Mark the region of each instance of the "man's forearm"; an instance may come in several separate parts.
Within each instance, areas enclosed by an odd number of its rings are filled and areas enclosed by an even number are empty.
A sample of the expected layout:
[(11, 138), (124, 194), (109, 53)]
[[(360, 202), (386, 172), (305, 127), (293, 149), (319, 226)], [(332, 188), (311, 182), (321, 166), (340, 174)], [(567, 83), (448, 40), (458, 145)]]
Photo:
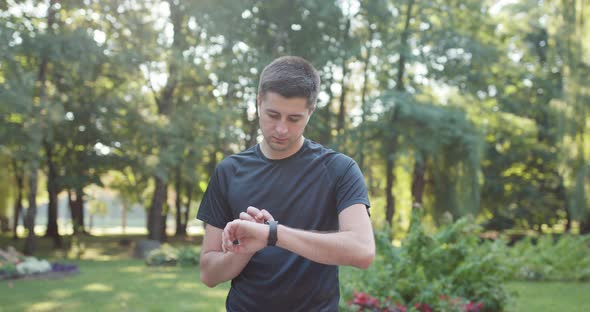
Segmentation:
[(237, 254), (230, 252), (214, 251), (210, 251), (202, 255), (200, 263), (200, 277), (203, 283), (210, 287), (214, 287), (221, 283), (232, 279), (241, 273), (243, 269), (251, 259), (252, 254)]
[(334, 265), (349, 265), (361, 268), (367, 268), (371, 263), (374, 257), (375, 251), (374, 241), (372, 234), (366, 235), (359, 237), (358, 233), (351, 231), (343, 231), (331, 233), (322, 233), (299, 230), (280, 225), (277, 230), (278, 236), (277, 246), (283, 248), (319, 263)]

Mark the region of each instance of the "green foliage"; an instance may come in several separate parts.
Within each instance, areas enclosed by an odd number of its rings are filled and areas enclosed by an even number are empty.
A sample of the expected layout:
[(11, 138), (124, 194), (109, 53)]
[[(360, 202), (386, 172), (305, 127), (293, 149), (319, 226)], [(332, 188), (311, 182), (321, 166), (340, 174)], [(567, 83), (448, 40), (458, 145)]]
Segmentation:
[(16, 264), (12, 263), (8, 263), (0, 262), (0, 280), (2, 279), (6, 279), (16, 277), (19, 275), (19, 272), (17, 271)]
[(189, 247), (182, 247), (178, 249), (177, 258), (178, 256), (178, 264), (181, 266), (185, 267), (194, 266), (199, 266), (200, 254), (195, 248)]
[(176, 265), (177, 261), (177, 250), (172, 246), (167, 244), (163, 244), (162, 246), (149, 252), (149, 253), (146, 259), (146, 264), (150, 266), (172, 266)]
[[(0, 83), (0, 157), (5, 168), (14, 161), (22, 168), (37, 167), (46, 173), (50, 162), (55, 168), (55, 184), (59, 190), (76, 189), (83, 195), (85, 186), (96, 183), (115, 170), (124, 175), (108, 186), (119, 190), (127, 206), (137, 202), (149, 207), (155, 183), (149, 181), (155, 174), (169, 185), (176, 184), (182, 201), (198, 201), (202, 193), (195, 186), (206, 182), (216, 163), (224, 156), (257, 143), (256, 100), (257, 79), (263, 67), (275, 57), (287, 54), (305, 56), (321, 70), (322, 86), (319, 103), (305, 136), (352, 155), (366, 174), (372, 197), (387, 192), (387, 209), (391, 214), (396, 200), (406, 225), (409, 206), (401, 196), (391, 197), (391, 189), (409, 189), (414, 181), (424, 181), (424, 207), (436, 222), (446, 210), (456, 217), (481, 212), (480, 217), (515, 220), (510, 226), (534, 228), (568, 218), (589, 224), (588, 116), (588, 46), (588, 2), (574, 1), (556, 2), (516, 1), (505, 3), (470, 0), (458, 1), (248, 1), (212, 0), (190, 1), (86, 1), (60, 1), (51, 9), (46, 2), (0, 1)], [(424, 164), (422, 176), (400, 176), (401, 165), (393, 160), (408, 159), (405, 165)]]
[(445, 311), (450, 302), (440, 299), (459, 297), (477, 303), (482, 302), (484, 311), (502, 311), (506, 309), (510, 298), (509, 294), (504, 287), (504, 283), (510, 275), (509, 266), (501, 259), (502, 255), (496, 252), (499, 248), (498, 243), (480, 243), (479, 238), (480, 228), (467, 218), (463, 218), (445, 227), (435, 235), (428, 235), (420, 223), (421, 213), (415, 208), (412, 218), (412, 222), (408, 236), (400, 248), (393, 247), (389, 238), (388, 231), (376, 231), (376, 239), (378, 254), (374, 263), (366, 272), (348, 270), (348, 274), (343, 274), (343, 292), (345, 298), (350, 298), (354, 290), (366, 292), (380, 299), (412, 306), (417, 303), (426, 303), (438, 311)]
[(511, 265), (514, 279), (531, 280), (568, 281), (590, 281), (590, 235), (583, 236), (565, 235), (558, 236), (544, 235), (536, 239), (530, 237), (518, 242), (512, 248), (507, 248), (505, 259), (511, 259), (508, 264)]
[(199, 252), (195, 248), (186, 246), (178, 248), (172, 246), (168, 244), (164, 244), (159, 248), (151, 251), (148, 255), (146, 259), (146, 264), (149, 266), (173, 266), (178, 265), (184, 267), (194, 266), (198, 266), (200, 257)]

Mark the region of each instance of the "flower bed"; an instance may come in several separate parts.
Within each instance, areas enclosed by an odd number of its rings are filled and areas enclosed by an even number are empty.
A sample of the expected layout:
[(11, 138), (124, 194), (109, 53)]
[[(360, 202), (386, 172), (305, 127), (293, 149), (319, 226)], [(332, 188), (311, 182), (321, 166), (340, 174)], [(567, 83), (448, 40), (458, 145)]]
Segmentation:
[(49, 278), (56, 278), (68, 275), (79, 273), (78, 265), (73, 264), (57, 263), (59, 262), (51, 263), (46, 260), (33, 257), (26, 257), (19, 253), (12, 247), (9, 247), (5, 250), (0, 249), (0, 280), (13, 279)]
[(391, 244), (388, 227), (382, 231), (376, 231), (377, 254), (374, 262), (368, 270), (343, 269), (341, 276), (342, 294), (348, 304), (341, 304), (341, 311), (401, 311), (482, 312), (495, 312), (506, 311), (511, 295), (503, 286), (510, 276), (511, 271), (508, 265), (502, 258), (502, 242), (482, 242), (479, 238), (480, 228), (468, 218), (461, 219), (456, 222), (443, 227), (435, 234), (428, 234), (420, 223), (421, 211), (415, 209), (412, 214), (412, 220), (409, 233), (401, 247), (395, 247)]
[[(356, 292), (353, 294), (353, 298), (349, 303), (349, 305), (358, 307), (358, 311), (368, 311), (391, 312), (406, 312), (410, 311), (427, 312), (433, 312), (434, 308), (428, 304), (420, 302), (407, 306), (397, 302), (393, 303), (390, 299), (380, 302), (377, 298), (373, 297), (366, 293), (360, 292)], [(479, 302), (478, 303), (458, 297), (451, 298), (442, 294), (439, 298), (441, 302), (444, 302), (444, 310), (447, 311), (474, 312), (481, 312), (483, 308), (483, 303)]]

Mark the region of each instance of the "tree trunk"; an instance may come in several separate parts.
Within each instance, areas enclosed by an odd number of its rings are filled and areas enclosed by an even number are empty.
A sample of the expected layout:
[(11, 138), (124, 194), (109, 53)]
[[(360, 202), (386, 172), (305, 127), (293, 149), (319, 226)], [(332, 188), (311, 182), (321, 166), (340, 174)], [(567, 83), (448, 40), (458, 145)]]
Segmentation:
[(358, 164), (362, 171), (364, 168), (364, 163), (365, 159), (364, 156), (365, 131), (366, 126), (367, 106), (367, 101), (368, 83), (370, 67), (370, 60), (372, 53), (372, 41), (374, 32), (369, 26), (369, 43), (367, 47), (367, 53), (364, 64), (363, 85), (361, 95), (361, 107), (362, 111), (360, 129), (359, 152), (359, 160)]
[(47, 189), (49, 201), (48, 204), (48, 210), (47, 229), (44, 237), (49, 237), (53, 239), (54, 248), (62, 248), (62, 241), (59, 232), (57, 220), (58, 212), (58, 195), (57, 174), (53, 160), (52, 150), (50, 144), (46, 141), (44, 141), (44, 146), (46, 154), (48, 170), (47, 183)]
[(386, 146), (385, 152), (386, 164), (386, 203), (386, 216), (385, 214), (386, 221), (390, 226), (393, 230), (393, 218), (395, 211), (395, 198), (393, 194), (393, 190), (395, 175), (394, 177), (395, 159), (395, 143), (393, 140), (390, 142), (385, 142)]
[[(27, 210), (25, 225), (28, 231), (23, 251), (25, 255), (32, 255), (36, 249), (36, 239), (34, 229), (37, 210), (37, 205), (36, 201), (38, 181), (38, 170), (39, 166), (37, 157), (33, 156), (33, 158), (30, 162), (29, 183), (29, 207)], [(42, 55), (41, 57), (37, 79), (38, 87), (38, 96), (43, 106), (47, 100), (46, 93), (46, 75), (49, 59), (47, 55)], [(50, 0), (47, 10), (47, 30), (51, 33), (54, 19), (54, 6), (58, 0)], [(37, 115), (33, 117), (37, 124), (31, 130), (34, 132), (39, 131), (42, 137), (44, 135), (43, 130), (41, 127), (41, 115), (39, 111)], [(35, 143), (35, 149), (41, 147), (41, 141)], [(32, 152), (36, 153), (37, 151)]]
[(407, 7), (404, 29), (401, 35), (400, 42), (401, 49), (400, 52), (400, 56), (398, 66), (397, 76), (396, 83), (396, 90), (401, 91), (405, 91), (404, 77), (405, 73), (406, 55), (409, 51), (408, 52), (408, 48), (409, 28), (412, 17), (412, 11), (415, 0), (411, 0), (408, 4), (408, 9)]
[(180, 166), (177, 166), (176, 171), (175, 192), (176, 190), (175, 203), (176, 212), (175, 217), (176, 223), (175, 236), (183, 236), (182, 227), (183, 223), (182, 216), (183, 218), (182, 205), (182, 200), (181, 193), (182, 191), (181, 172)]
[(68, 201), (70, 209), (72, 221), (73, 231), (74, 234), (85, 234), (84, 219), (83, 192), (83, 190), (78, 188), (74, 191), (68, 189)]
[(148, 225), (148, 239), (160, 241), (164, 241), (164, 238), (162, 234), (163, 220), (163, 206), (165, 201), (166, 195), (166, 184), (163, 179), (158, 176), (155, 176), (155, 187), (149, 212)]
[(167, 234), (167, 220), (169, 212), (169, 205), (165, 202), (167, 202), (167, 192), (164, 201), (162, 217), (161, 230), (161, 232), (162, 242), (166, 242), (168, 237)]
[[(390, 226), (393, 231), (393, 217), (395, 213), (395, 197), (393, 194), (393, 189), (395, 182), (395, 154), (397, 147), (398, 141), (398, 137), (396, 132), (395, 134), (395, 129), (392, 129), (390, 134), (385, 134), (385, 146), (386, 172), (386, 216), (385, 214), (386, 221)], [(395, 124), (397, 120), (397, 107), (394, 107), (391, 118), (391, 124)]]
[[(347, 90), (346, 83), (348, 72), (347, 62), (348, 60), (345, 54), (342, 57), (341, 70), (342, 70), (341, 93), (339, 105), (339, 109), (336, 129), (339, 136), (341, 135), (345, 127), (346, 107), (346, 100)], [(351, 20), (350, 18), (347, 18), (346, 24), (343, 30), (342, 35), (342, 42), (345, 43), (349, 41), (350, 34)], [(342, 145), (342, 140), (338, 142)]]
[[(168, 0), (170, 11), (170, 21), (173, 27), (173, 39), (172, 46), (173, 50), (171, 56), (168, 61), (168, 79), (165, 86), (159, 96), (155, 97), (159, 115), (170, 116), (173, 111), (173, 106), (174, 94), (179, 81), (179, 67), (177, 63), (176, 54), (183, 50), (186, 44), (182, 37), (182, 26), (184, 22), (184, 9), (181, 2)], [(164, 207), (167, 195), (167, 183), (162, 175), (156, 174), (154, 177), (155, 183), (155, 187), (148, 215), (148, 239), (156, 240), (162, 242), (164, 241), (166, 235), (165, 230), (166, 225), (163, 217)], [(160, 150), (165, 152), (167, 145), (167, 138), (161, 137)], [(168, 168), (163, 169), (168, 170)]]
[(68, 199), (68, 206), (70, 210), (72, 225), (72, 230), (74, 234), (77, 234), (78, 229), (77, 228), (76, 224), (76, 220), (78, 220), (77, 212), (73, 198), (71, 189), (67, 189)]
[(121, 207), (121, 220), (122, 234), (126, 234), (127, 216), (127, 214), (126, 213), (128, 208), (124, 200)]
[[(393, 189), (395, 181), (394, 171), (395, 167), (395, 153), (397, 146), (397, 136), (395, 128), (391, 129), (391, 133), (384, 136), (390, 142), (384, 142), (385, 146), (386, 170), (386, 221), (391, 225), (393, 224), (392, 220), (395, 213), (395, 198), (393, 194)], [(406, 14), (405, 26), (401, 36), (401, 44), (400, 57), (398, 65), (398, 69), (395, 89), (399, 92), (405, 92), (404, 80), (405, 66), (408, 41), (409, 32), (408, 32), (412, 9), (414, 2), (415, 1), (411, 0), (408, 5), (408, 8)], [(391, 124), (394, 125), (397, 117), (396, 106), (393, 109), (391, 120)]]
[(29, 191), (28, 200), (29, 206), (26, 213), (25, 224), (27, 231), (27, 235), (23, 251), (24, 255), (34, 255), (36, 248), (36, 237), (34, 229), (35, 227), (35, 221), (37, 210), (37, 206), (36, 199), (37, 193), (38, 177), (37, 166), (33, 165), (30, 169), (29, 176)]
[(426, 168), (425, 164), (426, 160), (422, 152), (418, 152), (418, 154), (416, 157), (413, 172), (412, 186), (411, 190), (413, 202), (412, 205), (414, 207), (421, 207), (423, 203), (423, 194), (425, 186), (425, 176), (424, 178)]
[(580, 224), (580, 235), (583, 235), (590, 234), (590, 216), (586, 218), (586, 220), (581, 221)]
[(187, 229), (190, 213), (190, 211), (192, 196), (194, 185), (193, 183), (187, 183), (187, 195), (186, 208), (184, 212), (183, 235), (187, 235)]
[(564, 231), (567, 233), (570, 233), (571, 231), (571, 227), (572, 221), (571, 214), (568, 208), (566, 206), (565, 212), (566, 218), (566, 222)]
[(22, 202), (23, 198), (24, 178), (23, 174), (22, 169), (18, 164), (16, 160), (13, 160), (13, 168), (15, 176), (17, 189), (17, 196), (14, 203), (13, 224), (13, 239), (18, 239), (18, 235), (17, 230), (20, 216), (23, 209), (23, 205)]
[(80, 229), (80, 233), (84, 234), (88, 234), (88, 233), (85, 228), (85, 220), (84, 197), (84, 193), (83, 188), (79, 187), (76, 191), (76, 207), (78, 211), (78, 224)]

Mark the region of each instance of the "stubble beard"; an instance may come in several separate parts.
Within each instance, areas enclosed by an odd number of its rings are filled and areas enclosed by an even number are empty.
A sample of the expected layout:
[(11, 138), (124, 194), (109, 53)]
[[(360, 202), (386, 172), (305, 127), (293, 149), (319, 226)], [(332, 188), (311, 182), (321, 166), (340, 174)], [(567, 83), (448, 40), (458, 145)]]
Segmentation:
[[(267, 147), (274, 152), (282, 153), (288, 151), (289, 151), (294, 148), (301, 139), (302, 141), (303, 135), (301, 135), (294, 139), (288, 139), (286, 143), (287, 144), (278, 144), (273, 142), (272, 136), (271, 135), (268, 139), (264, 136), (264, 140), (265, 142)], [(294, 152), (296, 151), (291, 151)]]

